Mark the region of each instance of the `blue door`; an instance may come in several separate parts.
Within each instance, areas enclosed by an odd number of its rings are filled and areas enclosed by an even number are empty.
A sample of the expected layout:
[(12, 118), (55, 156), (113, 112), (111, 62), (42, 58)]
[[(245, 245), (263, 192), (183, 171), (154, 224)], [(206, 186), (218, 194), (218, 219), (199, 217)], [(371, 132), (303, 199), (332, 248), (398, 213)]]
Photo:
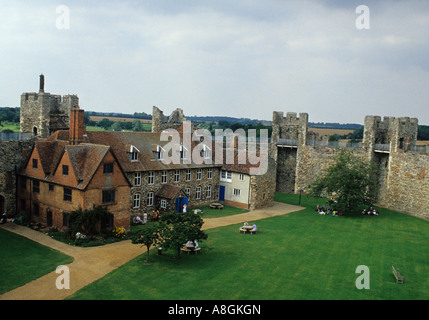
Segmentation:
[(225, 186), (220, 186), (219, 193), (219, 201), (224, 201), (225, 199)]
[(183, 212), (183, 206), (186, 205), (187, 207), (188, 203), (188, 198), (186, 197), (177, 197), (176, 200), (176, 211), (180, 213), (181, 212)]

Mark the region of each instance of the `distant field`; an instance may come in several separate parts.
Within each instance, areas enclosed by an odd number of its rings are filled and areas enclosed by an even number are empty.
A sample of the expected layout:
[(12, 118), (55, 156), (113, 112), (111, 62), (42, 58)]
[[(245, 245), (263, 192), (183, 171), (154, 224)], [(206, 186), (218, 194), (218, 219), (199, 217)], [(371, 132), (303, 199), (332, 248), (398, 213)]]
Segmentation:
[(342, 135), (343, 135), (354, 132), (354, 130), (346, 129), (338, 129), (320, 128), (308, 128), (309, 131), (312, 131), (319, 134), (320, 136), (324, 135), (328, 135), (330, 136), (335, 134)]
[(96, 121), (96, 122), (101, 120), (104, 119), (108, 119), (112, 121), (131, 122), (132, 122), (135, 120), (140, 120), (140, 122), (145, 123), (149, 123), (153, 122), (149, 119), (139, 119), (131, 118), (115, 117), (97, 116), (90, 116), (90, 120)]

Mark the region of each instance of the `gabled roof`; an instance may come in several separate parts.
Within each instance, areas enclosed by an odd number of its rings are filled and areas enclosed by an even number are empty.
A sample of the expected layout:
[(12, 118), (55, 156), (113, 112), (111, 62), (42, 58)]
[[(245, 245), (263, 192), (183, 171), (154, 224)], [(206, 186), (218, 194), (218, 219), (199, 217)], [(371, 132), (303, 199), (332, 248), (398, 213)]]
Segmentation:
[(181, 191), (185, 197), (186, 195), (182, 189), (178, 186), (169, 184), (163, 184), (160, 189), (156, 192), (156, 196), (160, 198), (171, 199), (172, 199), (177, 196)]
[(69, 145), (65, 147), (65, 152), (68, 156), (78, 183), (78, 187), (84, 189), (88, 185), (105, 156), (108, 152), (110, 148), (108, 146), (91, 144), (81, 144), (77, 145)]
[(36, 141), (35, 146), (39, 156), (41, 165), (46, 176), (52, 173), (57, 165), (67, 143), (66, 141), (48, 141), (45, 139), (41, 139), (38, 141)]

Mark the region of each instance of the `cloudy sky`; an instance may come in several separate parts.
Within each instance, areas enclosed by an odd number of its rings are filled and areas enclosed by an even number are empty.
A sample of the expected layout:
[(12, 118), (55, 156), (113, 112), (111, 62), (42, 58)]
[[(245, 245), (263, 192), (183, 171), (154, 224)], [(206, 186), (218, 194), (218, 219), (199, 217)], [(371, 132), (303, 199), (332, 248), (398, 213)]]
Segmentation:
[[(0, 106), (19, 106), (21, 93), (38, 91), (39, 74), (45, 74), (45, 91), (55, 94), (78, 94), (81, 108), (88, 110), (125, 113), (144, 112), (151, 113), (154, 104), (168, 115), (177, 107), (184, 109), (185, 115), (221, 115), (271, 120), (273, 111), (309, 113), (309, 122), (363, 123), (365, 115), (418, 117), (420, 124), (429, 124), (429, 0), (396, 1), (392, 0), (365, 1), (331, 0), (211, 0), (43, 1), (0, 0)], [(366, 5), (369, 10), (369, 29), (358, 28), (355, 21), (367, 23), (362, 11), (356, 12), (358, 5)]]

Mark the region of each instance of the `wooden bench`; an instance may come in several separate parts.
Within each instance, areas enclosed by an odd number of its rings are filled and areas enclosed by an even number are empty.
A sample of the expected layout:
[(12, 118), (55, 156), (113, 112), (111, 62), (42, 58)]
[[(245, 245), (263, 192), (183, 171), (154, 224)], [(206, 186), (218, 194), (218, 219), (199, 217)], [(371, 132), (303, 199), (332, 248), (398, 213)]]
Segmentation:
[(247, 229), (243, 228), (245, 227), (240, 227), (239, 230), (240, 234), (241, 232), (246, 233), (247, 231)]
[(403, 283), (404, 281), (404, 276), (401, 275), (399, 271), (399, 269), (396, 269), (392, 264), (392, 269), (393, 275), (394, 275), (396, 279), (396, 283)]
[(255, 233), (257, 233), (257, 230), (254, 230), (252, 229), (248, 231), (252, 234)]

